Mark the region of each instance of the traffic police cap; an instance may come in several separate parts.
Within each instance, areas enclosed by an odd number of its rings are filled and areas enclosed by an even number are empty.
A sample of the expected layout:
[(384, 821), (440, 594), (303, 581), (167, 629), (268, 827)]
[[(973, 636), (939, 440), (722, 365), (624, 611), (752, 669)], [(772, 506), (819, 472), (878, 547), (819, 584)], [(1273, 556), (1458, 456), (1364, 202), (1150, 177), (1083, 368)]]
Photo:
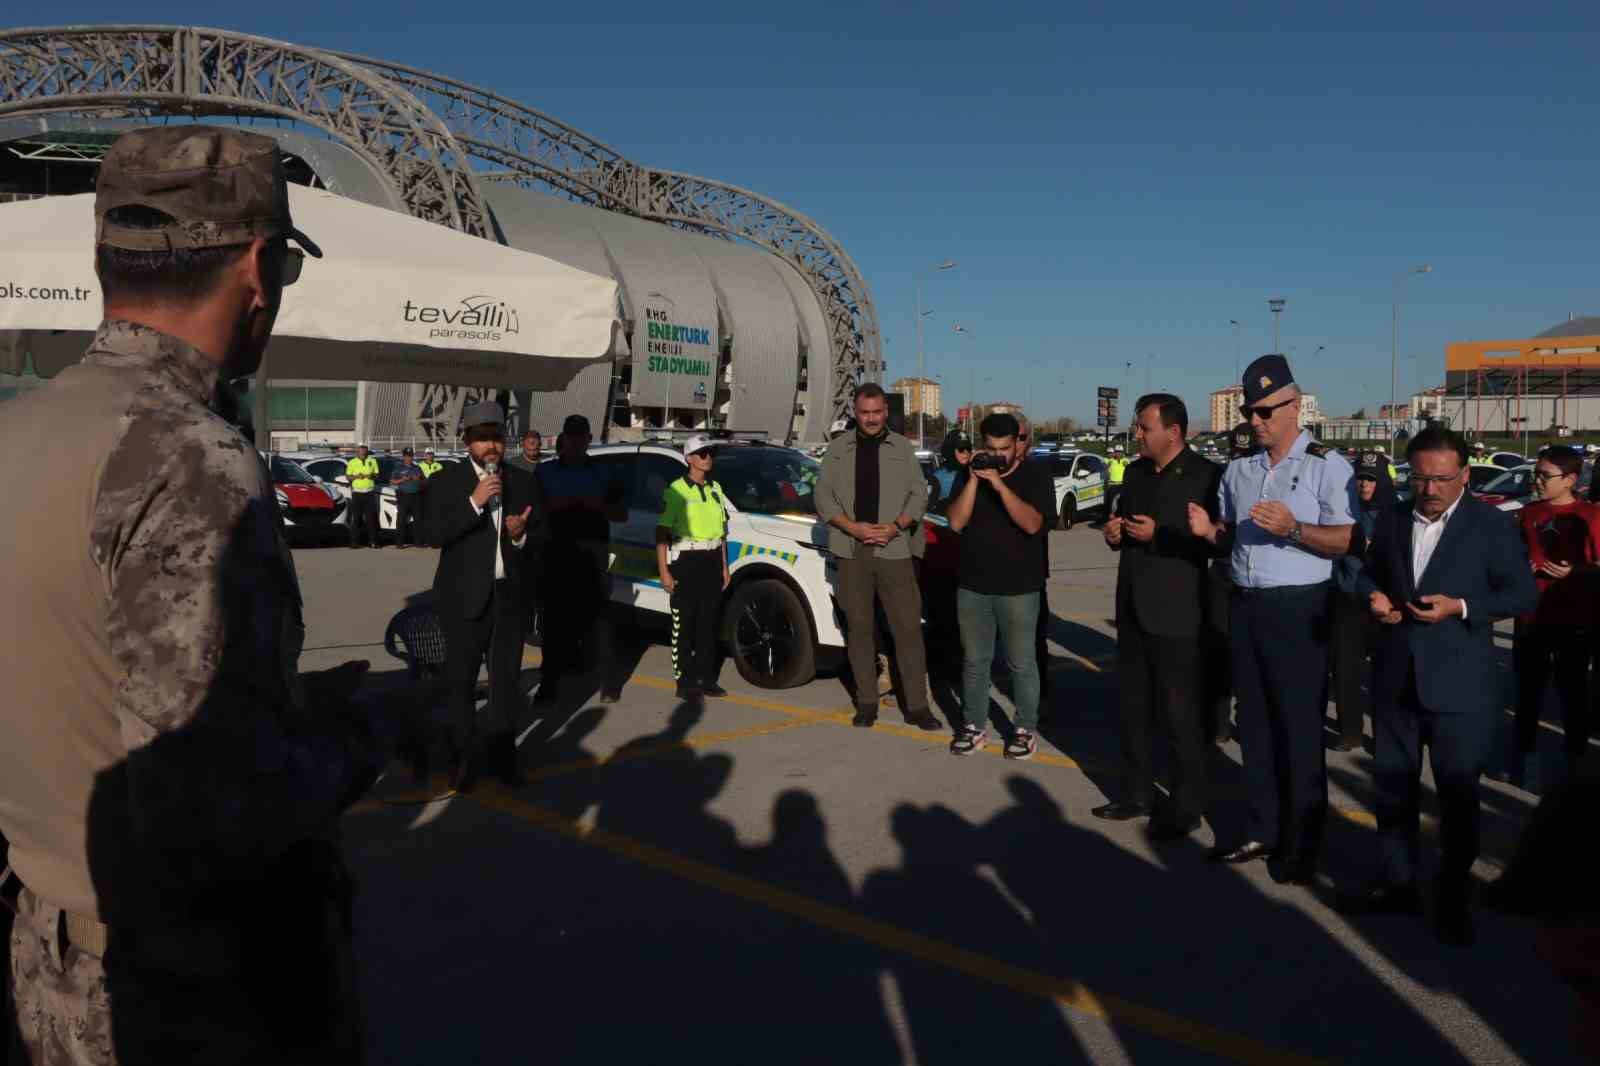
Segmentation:
[(709, 435), (703, 434), (696, 434), (689, 437), (683, 447), (683, 455), (687, 457), (701, 451), (715, 450), (718, 442)]
[(1235, 426), (1230, 435), (1230, 452), (1232, 457), (1237, 457), (1253, 451), (1256, 446), (1253, 429), (1247, 421)]
[[(205, 125), (178, 125), (136, 129), (118, 138), (105, 153), (98, 173), (95, 205), (96, 243), (131, 251), (165, 251), (181, 248), (212, 248), (247, 244), (255, 240), (282, 237), (294, 240), (310, 256), (321, 258), (321, 249), (292, 224), (281, 150), (272, 138), (241, 130)], [(155, 229), (120, 225), (105, 216), (114, 209), (133, 206), (148, 208), (166, 216), (168, 222)]]
[(1378, 472), (1385, 469), (1387, 465), (1384, 455), (1374, 450), (1364, 450), (1359, 455), (1355, 473), (1356, 478), (1366, 478), (1378, 481)]
[(1280, 354), (1268, 354), (1255, 359), (1244, 371), (1241, 382), (1244, 390), (1244, 400), (1246, 404), (1254, 404), (1270, 394), (1295, 382), (1287, 360)]
[(498, 403), (491, 401), (484, 401), (467, 406), (462, 410), (461, 425), (463, 432), (475, 426), (492, 425), (503, 427), (505, 421), (502, 409)]

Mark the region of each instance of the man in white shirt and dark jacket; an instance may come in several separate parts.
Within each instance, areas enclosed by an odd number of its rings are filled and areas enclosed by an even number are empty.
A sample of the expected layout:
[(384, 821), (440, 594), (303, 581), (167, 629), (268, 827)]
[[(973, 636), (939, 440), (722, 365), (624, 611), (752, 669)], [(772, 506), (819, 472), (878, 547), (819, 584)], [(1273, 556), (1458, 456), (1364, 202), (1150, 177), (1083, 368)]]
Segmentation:
[(524, 559), (531, 531), (541, 526), (545, 510), (536, 478), (504, 463), (505, 439), (504, 415), (498, 403), (474, 403), (463, 412), (463, 439), (470, 461), (450, 465), (430, 479), (425, 499), (423, 541), (441, 549), (433, 590), (445, 637), (449, 716), (450, 785), (459, 791), (470, 787), (478, 765), (479, 718), (475, 708), (475, 689), (480, 666), (488, 658), (490, 691), (483, 724), (485, 765), (509, 785), (521, 784), (514, 734), (524, 629), (522, 584), (531, 560)]

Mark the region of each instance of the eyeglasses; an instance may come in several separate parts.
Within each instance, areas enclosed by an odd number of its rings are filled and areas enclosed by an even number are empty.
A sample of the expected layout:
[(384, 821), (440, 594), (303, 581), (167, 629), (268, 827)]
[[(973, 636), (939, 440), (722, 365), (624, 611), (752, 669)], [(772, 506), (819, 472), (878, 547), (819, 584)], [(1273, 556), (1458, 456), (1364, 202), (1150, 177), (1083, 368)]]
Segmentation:
[(1559, 471), (1547, 471), (1539, 470), (1534, 472), (1533, 476), (1535, 480), (1542, 482), (1563, 477), (1575, 477), (1577, 474), (1570, 474)]
[(1411, 474), (1408, 479), (1414, 486), (1423, 487), (1430, 485), (1442, 486), (1459, 479), (1464, 471), (1449, 475), (1436, 475), (1432, 476), (1417, 474)]
[(1248, 420), (1252, 417), (1260, 418), (1264, 422), (1270, 420), (1276, 410), (1296, 402), (1299, 397), (1293, 397), (1287, 400), (1271, 405), (1259, 405), (1255, 406), (1245, 405), (1240, 406), (1241, 416)]

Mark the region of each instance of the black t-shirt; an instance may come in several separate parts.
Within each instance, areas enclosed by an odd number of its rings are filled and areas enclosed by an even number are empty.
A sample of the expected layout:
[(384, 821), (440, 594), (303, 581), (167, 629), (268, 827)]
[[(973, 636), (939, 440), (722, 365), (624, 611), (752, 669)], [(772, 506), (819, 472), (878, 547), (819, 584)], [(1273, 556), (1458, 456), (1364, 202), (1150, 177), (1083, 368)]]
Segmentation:
[[(971, 519), (961, 533), (958, 587), (988, 595), (1019, 595), (1042, 590), (1045, 576), (1044, 560), (1049, 524), (1055, 512), (1053, 479), (1046, 463), (1025, 461), (1004, 479), (1007, 486), (1040, 513), (1043, 523), (1036, 534), (1028, 535), (1010, 519), (995, 487), (979, 482)], [(963, 490), (970, 472), (963, 468), (951, 490), (952, 499)]]

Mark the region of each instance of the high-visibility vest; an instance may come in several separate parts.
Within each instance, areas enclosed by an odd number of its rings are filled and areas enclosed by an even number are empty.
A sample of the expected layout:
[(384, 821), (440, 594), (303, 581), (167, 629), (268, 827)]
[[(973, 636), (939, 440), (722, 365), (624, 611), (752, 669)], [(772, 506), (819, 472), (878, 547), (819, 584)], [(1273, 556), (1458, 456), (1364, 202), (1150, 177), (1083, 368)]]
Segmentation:
[(1127, 463), (1125, 459), (1111, 459), (1108, 465), (1109, 476), (1108, 479), (1110, 484), (1115, 485), (1119, 485), (1123, 482), (1125, 470)]
[(423, 473), (425, 478), (431, 477), (442, 469), (442, 464), (436, 461), (432, 462), (424, 461), (417, 464)]
[(726, 514), (723, 502), (723, 491), (717, 482), (709, 481), (702, 485), (694, 483), (685, 475), (669, 483), (663, 493), (663, 510), (658, 525), (668, 530), (678, 540), (693, 542), (721, 541), (726, 535)]
[(358, 457), (348, 460), (346, 468), (346, 475), (350, 480), (352, 490), (356, 492), (371, 492), (375, 487), (375, 480), (379, 472), (379, 464), (376, 458), (369, 455), (365, 460)]

